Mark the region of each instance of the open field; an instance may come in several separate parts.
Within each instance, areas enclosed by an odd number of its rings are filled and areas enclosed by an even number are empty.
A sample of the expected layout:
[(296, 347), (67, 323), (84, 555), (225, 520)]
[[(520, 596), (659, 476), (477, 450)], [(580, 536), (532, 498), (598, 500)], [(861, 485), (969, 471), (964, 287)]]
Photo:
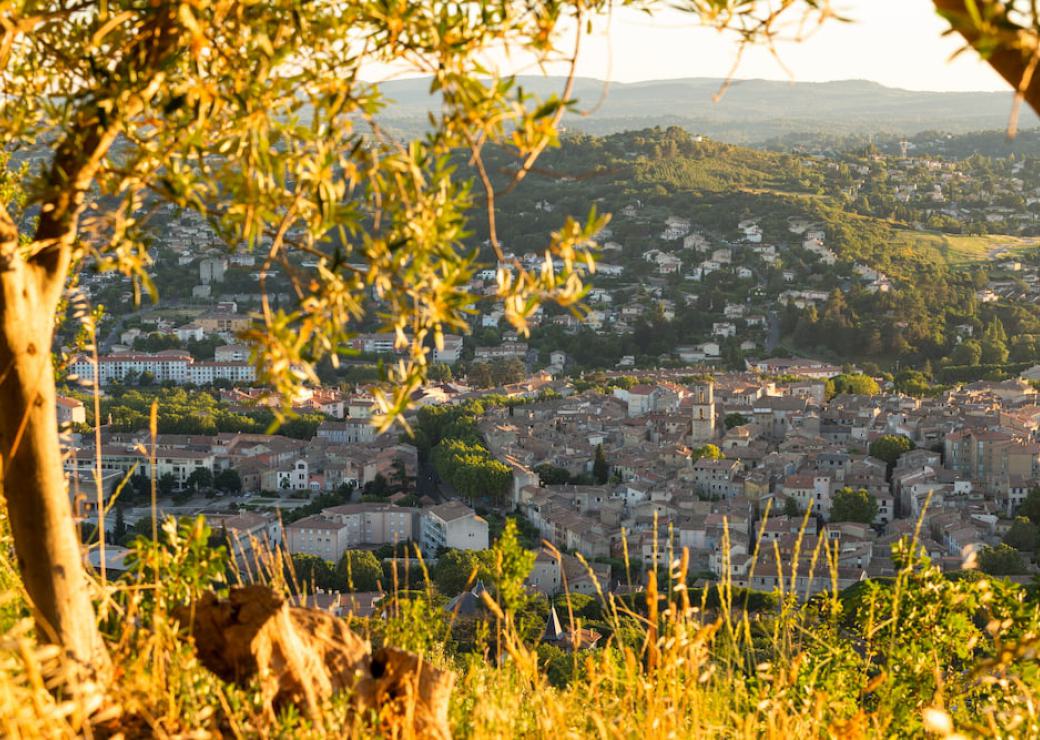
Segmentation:
[(948, 235), (919, 231), (897, 231), (894, 245), (902, 247), (908, 246), (917, 250), (926, 251), (953, 267), (967, 266), (992, 260), (1004, 253), (1020, 257), (1027, 253), (1040, 247), (1040, 238), (1003, 235)]

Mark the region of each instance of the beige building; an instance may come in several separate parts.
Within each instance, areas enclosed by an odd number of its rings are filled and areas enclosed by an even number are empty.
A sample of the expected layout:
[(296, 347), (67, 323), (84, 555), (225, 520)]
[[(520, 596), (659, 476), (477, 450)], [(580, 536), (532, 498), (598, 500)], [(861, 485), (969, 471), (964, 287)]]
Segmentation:
[(588, 567), (577, 558), (562, 552), (560, 559), (547, 550), (541, 549), (537, 555), (526, 585), (531, 589), (550, 597), (563, 593), (579, 593), (593, 596), (597, 596), (597, 582), (602, 592), (610, 591), (610, 568), (609, 564), (589, 562)]
[(285, 528), (285, 537), (288, 549), (291, 554), (303, 554), (316, 556), (331, 562), (338, 562), (346, 550), (350, 549), (350, 533), (347, 525), (320, 515), (314, 515), (294, 522)]
[(285, 539), (289, 552), (293, 554), (311, 554), (334, 562), (338, 561), (346, 550), (406, 542), (415, 539), (418, 510), (381, 503), (362, 503), (331, 507), (323, 510), (321, 514), (305, 518), (285, 527)]
[(59, 424), (81, 424), (86, 423), (86, 412), (84, 404), (80, 401), (72, 398), (57, 396), (56, 401), (57, 420)]

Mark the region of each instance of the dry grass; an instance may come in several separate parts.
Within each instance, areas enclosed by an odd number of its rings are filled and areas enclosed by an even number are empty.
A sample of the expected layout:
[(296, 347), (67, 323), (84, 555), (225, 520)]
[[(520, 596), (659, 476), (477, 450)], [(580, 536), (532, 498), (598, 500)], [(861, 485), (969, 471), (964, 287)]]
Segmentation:
[[(919, 563), (909, 562), (889, 590), (866, 596), (862, 625), (848, 626), (848, 606), (835, 590), (822, 595), (808, 606), (784, 593), (776, 610), (756, 615), (743, 610), (729, 583), (721, 584), (722, 605), (714, 609), (689, 597), (685, 553), (669, 561), (665, 583), (649, 572), (643, 609), (601, 591), (600, 600), (612, 634), (604, 648), (572, 654), (570, 681), (553, 687), (534, 645), (521, 640), (512, 615), (498, 609), (483, 651), (458, 653), (442, 640), (446, 615), (417, 598), (412, 608), (396, 609), (382, 622), (353, 621), (359, 632), (406, 641), (436, 664), (452, 668), (459, 674), (451, 711), (454, 735), (469, 738), (881, 737), (922, 735), (928, 726), (952, 737), (956, 726), (972, 734), (1040, 738), (1037, 710), (1037, 604), (984, 579), (951, 583)], [(357, 720), (345, 728), (345, 701), (334, 702), (315, 726), (291, 711), (270, 719), (255, 689), (242, 689), (219, 681), (199, 665), (188, 642), (168, 616), (171, 607), (211, 580), (196, 577), (210, 566), (189, 527), (166, 527), (167, 546), (140, 549), (142, 566), (135, 577), (113, 582), (99, 595), (99, 619), (108, 637), (116, 671), (105, 691), (65, 680), (59, 653), (36, 641), (9, 560), (0, 556), (5, 634), (0, 644), (0, 731), (7, 737), (61, 737), (122, 731), (128, 736), (376, 736), (375, 730)], [(250, 566), (251, 576), (288, 588), (300, 588), (282, 580), (284, 553), (273, 553)], [(896, 624), (917, 632), (921, 645), (914, 650)], [(957, 652), (966, 639), (977, 643), (972, 652)], [(828, 557), (818, 550), (803, 557)], [(975, 630), (972, 617), (986, 626)]]

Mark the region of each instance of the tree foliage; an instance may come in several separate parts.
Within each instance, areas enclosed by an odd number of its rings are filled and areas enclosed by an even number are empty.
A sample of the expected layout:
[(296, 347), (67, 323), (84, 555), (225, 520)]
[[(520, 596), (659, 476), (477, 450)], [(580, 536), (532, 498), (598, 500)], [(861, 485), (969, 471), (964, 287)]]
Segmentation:
[(1019, 517), (1025, 517), (1035, 525), (1040, 526), (1040, 487), (1032, 487), (1024, 500), (1019, 506), (1015, 513)]
[(1019, 575), (1028, 572), (1027, 565), (1020, 552), (1007, 544), (1002, 543), (994, 547), (984, 547), (978, 553), (978, 566), (981, 571), (990, 575), (1002, 576), (1007, 575)]
[(889, 467), (894, 466), (901, 455), (913, 449), (913, 444), (911, 440), (903, 435), (886, 434), (879, 437), (871, 442), (869, 446), (869, 454), (887, 463)]
[(836, 522), (857, 522), (867, 524), (872, 524), (878, 512), (878, 504), (876, 498), (864, 489), (855, 490), (846, 486), (835, 493), (832, 503), (830, 520)]
[(826, 394), (829, 399), (839, 394), (874, 395), (880, 394), (880, 388), (875, 379), (862, 373), (843, 373), (829, 379), (826, 384)]
[(213, 485), (219, 490), (233, 494), (241, 492), (242, 488), (242, 483), (241, 478), (238, 472), (232, 468), (227, 468), (219, 472), (214, 476)]
[(742, 426), (748, 424), (750, 420), (744, 415), (738, 412), (734, 412), (726, 415), (724, 421), (725, 428), (728, 430), (738, 426)]
[(329, 591), (343, 589), (343, 581), (334, 564), (318, 556), (303, 554), (294, 554), (291, 559), (293, 575), (289, 582), (308, 593), (314, 593), (318, 589)]
[(725, 456), (721, 449), (717, 445), (709, 443), (701, 447), (692, 450), (692, 460), (696, 461), (700, 459), (705, 459), (714, 461), (723, 459)]
[(450, 484), (463, 496), (472, 501), (486, 497), (498, 502), (504, 498), (512, 481), (512, 471), (509, 466), (496, 459), (482, 443), (475, 444), (456, 439), (450, 439), (439, 444), (435, 450), (432, 458), (438, 473), (442, 479)]
[(379, 590), (380, 583), (383, 573), (381, 565), (373, 553), (367, 550), (347, 550), (341, 559), (337, 570), (347, 591), (370, 592)]
[(607, 483), (610, 475), (610, 467), (606, 459), (602, 444), (597, 444), (593, 463), (592, 474), (596, 484), (603, 485)]
[(482, 562), (479, 553), (467, 550), (449, 549), (439, 556), (436, 563), (431, 570), (431, 576), (438, 590), (446, 596), (455, 596), (464, 590), (468, 584), (481, 577)]
[(1036, 552), (1040, 543), (1040, 528), (1024, 516), (1018, 516), (1003, 537), (1003, 543), (1030, 557)]

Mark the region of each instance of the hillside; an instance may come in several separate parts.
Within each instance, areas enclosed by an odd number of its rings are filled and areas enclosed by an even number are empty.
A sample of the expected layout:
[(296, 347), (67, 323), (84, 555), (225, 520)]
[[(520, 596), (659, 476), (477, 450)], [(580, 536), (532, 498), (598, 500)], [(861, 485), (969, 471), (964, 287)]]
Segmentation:
[[(888, 155), (870, 147), (827, 156), (761, 150), (717, 142), (670, 127), (603, 136), (573, 135), (543, 157), (536, 172), (498, 203), (497, 232), (506, 249), (525, 260), (533, 260), (568, 214), (580, 217), (592, 210), (613, 214), (608, 229), (601, 233), (603, 273), (592, 277), (593, 301), (583, 328), (552, 311), (530, 341), (543, 354), (562, 348), (582, 367), (611, 367), (628, 355), (644, 366), (698, 359), (737, 369), (745, 359), (778, 349), (886, 367), (920, 368), (946, 381), (1015, 371), (1040, 360), (1039, 251), (1036, 247), (1040, 162), (1032, 158), (975, 156), (960, 160)], [(473, 209), (474, 246), (489, 236), (481, 209)], [(504, 184), (514, 165), (491, 153), (490, 166)], [(493, 328), (478, 335), (477, 344), (495, 343)], [(486, 316), (481, 326), (494, 327), (495, 317)]]
[[(725, 81), (711, 77), (607, 84), (597, 79), (579, 78), (575, 87), (578, 113), (564, 118), (566, 128), (600, 135), (650, 126), (678, 125), (690, 131), (735, 143), (759, 142), (798, 133), (909, 135), (938, 128), (953, 133), (1006, 128), (1011, 102), (1009, 92), (926, 92), (897, 89), (862, 80), (820, 83), (737, 80), (717, 104), (714, 99)], [(409, 129), (423, 126), (431, 101), (428, 78), (386, 82), (384, 92), (393, 102), (385, 115), (396, 126)], [(524, 76), (517, 81), (525, 90), (545, 96), (563, 89), (563, 78)], [(1023, 111), (1021, 129), (1036, 127), (1039, 119), (1030, 111)]]

